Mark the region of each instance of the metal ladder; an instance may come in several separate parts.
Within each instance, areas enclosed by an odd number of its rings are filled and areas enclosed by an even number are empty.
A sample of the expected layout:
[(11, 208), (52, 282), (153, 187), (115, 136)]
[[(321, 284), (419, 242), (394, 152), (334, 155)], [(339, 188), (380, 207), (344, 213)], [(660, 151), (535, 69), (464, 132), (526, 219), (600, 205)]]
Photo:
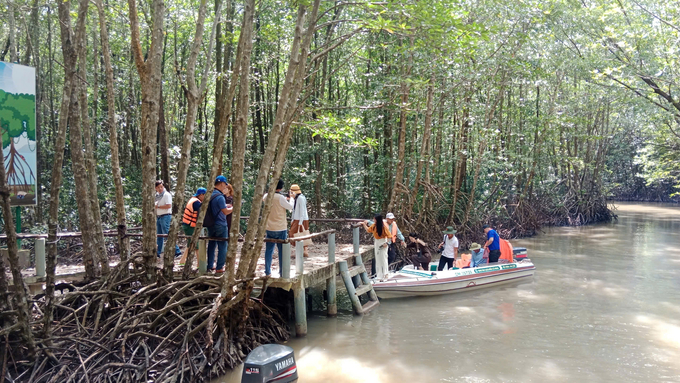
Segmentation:
[[(355, 255), (355, 265), (351, 268), (348, 267), (347, 261), (338, 261), (339, 270), (345, 284), (349, 296), (353, 306), (354, 313), (357, 315), (362, 315), (372, 310), (380, 304), (377, 296), (373, 289), (372, 285), (369, 279), (360, 254)], [(362, 306), (360, 298), (364, 294), (368, 294), (368, 302)]]

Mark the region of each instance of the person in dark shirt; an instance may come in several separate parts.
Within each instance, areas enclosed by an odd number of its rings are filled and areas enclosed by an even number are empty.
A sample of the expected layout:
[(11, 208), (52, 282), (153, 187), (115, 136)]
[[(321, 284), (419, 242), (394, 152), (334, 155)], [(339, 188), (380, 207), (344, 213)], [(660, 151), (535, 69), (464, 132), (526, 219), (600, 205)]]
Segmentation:
[(484, 245), (484, 249), (489, 249), (489, 263), (497, 262), (501, 254), (500, 249), (500, 240), (499, 236), (495, 230), (488, 225), (484, 225), (483, 228), (484, 231), (487, 236), (487, 240)]
[(407, 248), (416, 250), (416, 254), (411, 257), (412, 263), (416, 269), (424, 270), (428, 270), (432, 257), (429, 249), (418, 233), (409, 233), (409, 242)]

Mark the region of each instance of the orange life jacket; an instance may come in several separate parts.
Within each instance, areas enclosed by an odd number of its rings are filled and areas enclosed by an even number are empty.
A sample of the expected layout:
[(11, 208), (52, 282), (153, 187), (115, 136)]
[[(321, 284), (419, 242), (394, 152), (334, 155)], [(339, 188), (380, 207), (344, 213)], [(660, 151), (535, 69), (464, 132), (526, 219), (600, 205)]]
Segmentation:
[(513, 262), (513, 248), (511, 244), (507, 240), (501, 239), (500, 240), (500, 247), (501, 255), (499, 258), (499, 260), (503, 259), (508, 261), (509, 263)]
[(470, 266), (471, 260), (471, 254), (464, 253), (463, 255), (462, 253), (460, 258), (456, 260), (456, 267), (460, 269)]
[(195, 196), (190, 198), (184, 210), (182, 223), (189, 225), (192, 227), (195, 227), (197, 222), (198, 211), (194, 211), (193, 206), (194, 203), (200, 200)]
[(392, 243), (396, 243), (397, 236), (397, 232), (398, 228), (396, 222), (394, 222), (391, 227), (391, 241)]

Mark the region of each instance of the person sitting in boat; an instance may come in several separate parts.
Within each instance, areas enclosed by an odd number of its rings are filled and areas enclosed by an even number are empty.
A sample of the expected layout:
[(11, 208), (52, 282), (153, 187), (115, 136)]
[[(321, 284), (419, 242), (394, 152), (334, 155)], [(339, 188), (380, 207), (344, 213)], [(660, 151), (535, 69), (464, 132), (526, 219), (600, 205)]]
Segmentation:
[(384, 280), (388, 273), (388, 238), (392, 237), (387, 226), (383, 220), (382, 215), (376, 214), (374, 218), (374, 224), (368, 226), (367, 222), (362, 221), (361, 223), (367, 232), (373, 234), (374, 238), (374, 252), (376, 267), (376, 275), (379, 280)]
[(470, 250), (472, 258), (472, 262), (471, 267), (477, 267), (481, 265), (486, 264), (489, 258), (485, 258), (485, 252), (481, 245), (475, 242), (470, 245)]
[(459, 242), (455, 234), (457, 232), (452, 226), (448, 226), (446, 230), (442, 232), (445, 234), (442, 242), (437, 247), (443, 249), (439, 262), (438, 271), (444, 270), (444, 266), (447, 266), (447, 269), (452, 269), (454, 262), (458, 255)]
[(409, 242), (410, 242), (407, 246), (408, 250), (412, 248), (416, 250), (416, 254), (411, 257), (412, 262), (415, 268), (421, 270), (428, 270), (432, 257), (429, 249), (426, 243), (422, 240), (420, 235), (413, 232), (409, 234)]

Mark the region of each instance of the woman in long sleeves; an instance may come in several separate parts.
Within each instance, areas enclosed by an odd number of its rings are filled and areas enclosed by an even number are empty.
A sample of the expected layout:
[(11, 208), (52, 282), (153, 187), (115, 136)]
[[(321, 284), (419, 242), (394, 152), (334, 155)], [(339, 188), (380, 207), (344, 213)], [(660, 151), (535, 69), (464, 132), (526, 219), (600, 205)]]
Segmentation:
[(384, 280), (388, 273), (388, 239), (392, 236), (383, 220), (382, 215), (378, 214), (374, 218), (374, 224), (369, 227), (366, 221), (361, 223), (367, 232), (373, 234), (374, 238), (374, 253), (376, 265), (376, 274), (378, 279)]
[[(307, 202), (306, 198), (297, 184), (293, 184), (290, 189), (290, 193), (294, 194), (294, 206), (291, 221), (291, 226), (289, 234), (289, 238), (294, 238), (296, 234), (305, 230), (309, 230), (309, 221), (307, 209)], [(304, 257), (308, 257), (308, 247), (304, 245)], [(290, 240), (291, 245), (295, 247), (295, 241)]]

